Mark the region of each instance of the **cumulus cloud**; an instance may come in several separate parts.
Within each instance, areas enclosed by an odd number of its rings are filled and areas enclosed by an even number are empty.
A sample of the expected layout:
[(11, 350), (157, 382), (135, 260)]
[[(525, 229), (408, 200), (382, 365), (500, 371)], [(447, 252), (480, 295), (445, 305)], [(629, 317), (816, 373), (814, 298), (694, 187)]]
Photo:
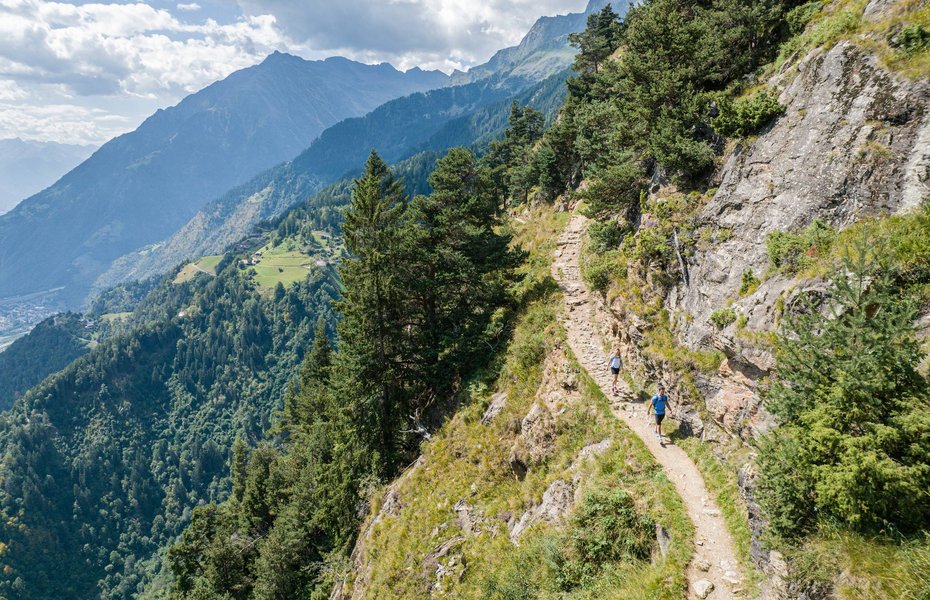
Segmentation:
[(538, 16), (582, 10), (587, 0), (217, 0), (183, 3), (167, 0), (117, 2), (72, 0), (0, 0), (0, 136), (78, 143), (102, 143), (114, 135), (132, 129), (157, 108), (167, 106), (238, 69), (258, 63), (275, 49), (314, 59), (337, 54), (365, 62), (390, 62), (400, 68), (464, 68), (486, 61), (497, 49), (517, 43)]
[[(208, 18), (195, 22), (179, 18), (166, 9), (139, 2), (124, 4), (50, 2), (45, 0), (0, 0), (0, 101), (4, 101), (0, 123), (0, 137), (17, 136), (71, 142), (102, 142), (112, 135), (132, 128), (155, 108), (171, 104), (234, 71), (256, 63), (276, 49), (289, 50), (292, 45), (269, 14), (243, 16), (224, 24)], [(78, 110), (75, 98), (95, 97), (99, 111)], [(110, 112), (122, 113), (115, 121), (104, 118)], [(149, 104), (133, 102), (133, 97), (151, 100)], [(127, 102), (135, 112), (127, 113)]]
[[(0, 133), (6, 133), (2, 137), (19, 137), (25, 139), (80, 144), (95, 144), (125, 132), (132, 124), (131, 119), (100, 108), (90, 108), (74, 104), (50, 104), (38, 105), (18, 103), (0, 102)], [(0, 99), (4, 99), (1, 92)]]
[(417, 66), (442, 69), (463, 68), (486, 61), (497, 49), (516, 44), (539, 16), (583, 10), (587, 0), (404, 0), (340, 0), (336, 2), (313, 0), (302, 2), (290, 0), (238, 0), (246, 14), (272, 14), (289, 37), (317, 50), (345, 54), (363, 60), (386, 60), (402, 68)]
[(167, 92), (191, 92), (234, 70), (254, 63), (264, 55), (288, 44), (269, 15), (254, 15), (227, 25), (209, 19), (197, 24), (182, 22), (165, 9), (158, 9), (143, 3), (125, 4), (87, 4), (77, 5), (39, 0), (1, 0), (0, 5), (0, 78), (64, 85), (77, 95), (152, 94)]

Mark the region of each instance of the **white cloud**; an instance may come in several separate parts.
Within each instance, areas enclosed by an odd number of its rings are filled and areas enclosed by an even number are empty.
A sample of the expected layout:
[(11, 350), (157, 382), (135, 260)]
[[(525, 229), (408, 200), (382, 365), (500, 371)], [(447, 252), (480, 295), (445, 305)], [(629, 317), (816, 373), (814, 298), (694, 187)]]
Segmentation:
[(153, 109), (169, 105), (234, 71), (256, 63), (276, 49), (312, 58), (340, 55), (370, 63), (388, 61), (400, 68), (464, 68), (484, 61), (500, 48), (517, 43), (538, 16), (582, 10), (587, 0), (205, 0), (180, 4), (167, 0), (131, 1), (126, 3), (32, 0), (0, 0), (0, 136), (78, 143), (101, 143), (114, 135), (135, 128)]
[[(143, 107), (126, 99), (141, 98), (156, 101), (156, 106), (167, 106), (234, 71), (256, 63), (276, 49), (289, 50), (293, 45), (276, 25), (272, 15), (250, 15), (224, 24), (208, 18), (196, 22), (180, 19), (167, 10), (139, 2), (127, 4), (76, 4), (38, 0), (0, 0), (0, 101), (9, 101), (2, 108), (4, 118), (0, 119), (0, 137), (14, 136), (41, 139), (60, 134), (63, 142), (103, 142), (114, 133), (133, 128), (147, 113), (128, 113), (120, 106), (127, 103)], [(75, 109), (74, 98), (95, 98), (102, 112)], [(118, 120), (109, 123), (102, 117), (112, 110), (123, 113)], [(49, 107), (44, 114), (37, 106)], [(19, 121), (11, 116), (21, 112)], [(38, 115), (48, 123), (37, 122)]]
[(89, 4), (77, 5), (37, 0), (4, 0), (0, 7), (0, 75), (40, 83), (66, 85), (77, 95), (110, 94), (156, 94), (164, 92), (192, 92), (238, 68), (252, 64), (275, 49), (288, 47), (289, 43), (275, 26), (275, 18), (267, 15), (249, 17), (228, 25), (209, 20), (196, 24), (182, 22), (165, 10), (142, 4)]
[(10, 80), (0, 80), (0, 101), (22, 100), (28, 97), (28, 93), (14, 81)]
[(42, 141), (53, 141), (78, 144), (95, 144), (123, 133), (132, 125), (129, 118), (113, 114), (104, 109), (93, 109), (74, 104), (55, 104), (35, 105), (20, 103), (0, 102), (0, 137), (19, 137), (24, 139)]
[(354, 0), (295, 2), (291, 0), (237, 0), (247, 14), (272, 14), (289, 37), (319, 51), (342, 54), (361, 60), (386, 60), (401, 68), (416, 66), (446, 69), (463, 68), (484, 62), (498, 49), (516, 44), (539, 16), (582, 11), (588, 2), (581, 0)]

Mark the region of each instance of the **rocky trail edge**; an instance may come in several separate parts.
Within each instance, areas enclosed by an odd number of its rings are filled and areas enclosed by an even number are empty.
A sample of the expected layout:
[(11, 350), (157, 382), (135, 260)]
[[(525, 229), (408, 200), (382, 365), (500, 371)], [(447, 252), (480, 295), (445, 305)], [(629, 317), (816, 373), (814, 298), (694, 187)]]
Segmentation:
[[(576, 212), (560, 237), (552, 266), (554, 276), (563, 292), (565, 310), (563, 322), (570, 347), (582, 366), (611, 400), (613, 411), (644, 443), (680, 494), (695, 529), (694, 554), (687, 573), (689, 599), (729, 600), (746, 597), (732, 538), (725, 524), (719, 508), (709, 493), (699, 470), (683, 450), (670, 442), (662, 446), (654, 434), (651, 420), (647, 420), (646, 407), (635, 399), (628, 385), (620, 379), (618, 397), (610, 394), (611, 378), (608, 367), (608, 353), (595, 324), (614, 317), (594, 302), (581, 277), (579, 263), (583, 239), (589, 220)], [(678, 406), (672, 397), (672, 413)]]

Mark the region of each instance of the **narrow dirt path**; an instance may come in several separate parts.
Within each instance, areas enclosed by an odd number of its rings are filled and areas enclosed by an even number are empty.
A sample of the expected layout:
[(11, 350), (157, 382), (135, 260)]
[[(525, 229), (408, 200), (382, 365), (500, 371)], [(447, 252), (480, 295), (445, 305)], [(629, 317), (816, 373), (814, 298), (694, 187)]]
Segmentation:
[[(662, 448), (652, 429), (652, 422), (647, 420), (645, 405), (630, 402), (632, 393), (621, 379), (620, 398), (612, 402), (615, 415), (621, 419), (643, 440), (681, 496), (695, 528), (695, 553), (688, 572), (689, 598), (701, 598), (699, 590), (708, 580), (715, 588), (704, 597), (715, 600), (742, 598), (741, 578), (732, 540), (717, 505), (708, 492), (700, 472), (682, 449), (669, 443)], [(589, 220), (576, 213), (560, 238), (552, 271), (564, 293), (565, 309), (564, 324), (571, 349), (592, 378), (610, 396), (610, 376), (603, 344), (594, 323), (613, 318), (597, 308), (580, 276), (579, 263), (582, 242)], [(677, 407), (672, 397), (673, 409)]]

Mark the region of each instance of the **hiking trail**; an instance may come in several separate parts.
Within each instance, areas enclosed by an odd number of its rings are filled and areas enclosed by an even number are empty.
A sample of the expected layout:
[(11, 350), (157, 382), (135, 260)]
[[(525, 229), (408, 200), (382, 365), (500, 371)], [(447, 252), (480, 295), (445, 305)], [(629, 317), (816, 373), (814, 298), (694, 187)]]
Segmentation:
[[(608, 367), (608, 355), (594, 323), (612, 319), (612, 315), (595, 305), (580, 275), (579, 262), (582, 242), (589, 220), (575, 213), (559, 240), (552, 271), (563, 292), (565, 307), (564, 325), (570, 347), (582, 366), (610, 399), (613, 412), (644, 442), (680, 495), (695, 529), (694, 554), (687, 572), (689, 598), (719, 600), (743, 598), (742, 577), (731, 537), (715, 501), (708, 492), (700, 472), (684, 451), (671, 443), (661, 446), (653, 431), (653, 421), (646, 418), (646, 405), (631, 401), (634, 395), (622, 378), (618, 382), (620, 398), (610, 397), (611, 378)], [(673, 417), (680, 408), (673, 396), (671, 410)], [(706, 593), (707, 581), (713, 584), (712, 592)]]

